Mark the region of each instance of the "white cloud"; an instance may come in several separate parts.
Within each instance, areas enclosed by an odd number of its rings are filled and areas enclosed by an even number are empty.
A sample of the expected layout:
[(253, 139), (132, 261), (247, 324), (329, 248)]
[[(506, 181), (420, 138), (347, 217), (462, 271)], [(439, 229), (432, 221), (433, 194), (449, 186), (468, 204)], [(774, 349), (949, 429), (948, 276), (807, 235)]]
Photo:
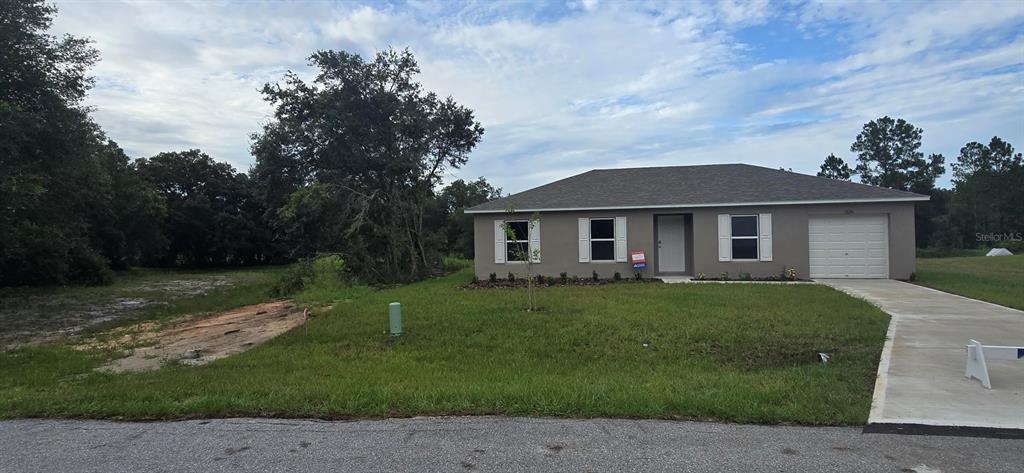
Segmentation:
[[(105, 131), (136, 157), (195, 146), (244, 170), (250, 165), (249, 137), (271, 113), (258, 91), (264, 83), (280, 79), (287, 69), (312, 77), (305, 58), (317, 49), (342, 49), (369, 55), (387, 47), (409, 47), (420, 61), (424, 86), (473, 108), (488, 132), (467, 166), (451, 176), (484, 177), (511, 192), (591, 168), (720, 162), (748, 162), (812, 173), (830, 151), (850, 159), (849, 144), (864, 122), (882, 115), (902, 116), (925, 129), (924, 150), (954, 156), (963, 143), (999, 135), (1024, 148), (1023, 95), (1024, 38), (1017, 32), (1024, 23), (1024, 3), (874, 3), (810, 2), (793, 5), (755, 1), (644, 3), (571, 1), (566, 4), (475, 2), (457, 5), (433, 0), (418, 0), (397, 8), (346, 3), (60, 3), (55, 30), (93, 38), (103, 58), (94, 71), (99, 83), (88, 99)], [(774, 30), (768, 34), (804, 39), (834, 38), (842, 47), (820, 51), (815, 60), (757, 44), (759, 37), (736, 39), (750, 25)], [(768, 49), (771, 58), (759, 58), (756, 51)]]

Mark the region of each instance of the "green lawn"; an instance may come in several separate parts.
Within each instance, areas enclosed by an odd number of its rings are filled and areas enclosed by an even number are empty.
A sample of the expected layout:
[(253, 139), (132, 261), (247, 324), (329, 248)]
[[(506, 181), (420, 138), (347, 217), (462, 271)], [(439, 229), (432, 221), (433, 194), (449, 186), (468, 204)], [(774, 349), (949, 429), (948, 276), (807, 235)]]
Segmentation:
[(937, 289), (1024, 310), (1024, 255), (1016, 255), (1001, 257), (974, 257), (930, 258), (917, 260), (916, 283)]
[[(584, 417), (598, 416), (713, 419), (757, 423), (860, 424), (866, 420), (888, 316), (866, 303), (817, 285), (705, 284), (679, 285), (622, 283), (604, 286), (543, 288), (539, 293), (542, 312), (524, 312), (524, 289), (461, 289), (472, 275), (466, 269), (449, 276), (388, 290), (348, 292), (309, 323), (251, 351), (201, 367), (167, 366), (156, 372), (117, 375), (92, 372), (110, 353), (79, 353), (63, 345), (49, 345), (0, 354), (0, 417), (41, 416), (105, 417), (138, 419), (237, 416), (272, 416), (337, 418), (456, 414), (493, 414)], [(395, 301), (403, 303), (406, 334), (396, 339), (386, 335), (386, 304)], [(816, 353), (831, 353), (832, 361), (822, 365)]]

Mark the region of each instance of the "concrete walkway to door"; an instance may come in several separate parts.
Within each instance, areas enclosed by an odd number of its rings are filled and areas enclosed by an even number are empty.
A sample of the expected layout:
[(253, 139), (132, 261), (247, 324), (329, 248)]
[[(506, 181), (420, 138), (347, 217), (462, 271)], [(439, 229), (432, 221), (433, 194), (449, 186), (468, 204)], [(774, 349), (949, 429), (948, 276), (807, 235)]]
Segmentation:
[(842, 280), (828, 279), (820, 282), (875, 304), (892, 316), (886, 343), (881, 358), (868, 424), (893, 424), (1011, 429), (1024, 429), (1024, 361), (993, 361), (988, 364), (993, 389), (984, 389), (977, 380), (964, 378), (968, 339), (975, 339), (986, 345), (1024, 345), (1024, 312), (903, 282), (891, 280)]

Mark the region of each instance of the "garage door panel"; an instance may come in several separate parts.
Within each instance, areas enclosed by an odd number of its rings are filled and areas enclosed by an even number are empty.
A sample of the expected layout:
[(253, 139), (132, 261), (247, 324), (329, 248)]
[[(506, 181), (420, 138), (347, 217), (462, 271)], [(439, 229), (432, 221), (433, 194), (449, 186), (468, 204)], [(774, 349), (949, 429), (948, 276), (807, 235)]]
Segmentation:
[(883, 215), (863, 216), (853, 216), (814, 217), (810, 219), (808, 226), (810, 266), (810, 277), (815, 278), (888, 278), (888, 232), (887, 217)]

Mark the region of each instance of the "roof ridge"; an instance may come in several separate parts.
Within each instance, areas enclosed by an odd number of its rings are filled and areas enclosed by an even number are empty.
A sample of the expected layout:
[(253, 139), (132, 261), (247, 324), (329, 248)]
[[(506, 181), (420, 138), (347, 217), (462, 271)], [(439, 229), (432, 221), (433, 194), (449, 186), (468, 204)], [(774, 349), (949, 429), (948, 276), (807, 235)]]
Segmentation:
[(527, 210), (569, 210), (574, 209), (675, 207), (756, 204), (761, 205), (811, 203), (926, 201), (928, 196), (911, 192), (744, 163), (720, 163), (716, 164), (594, 169), (570, 176), (475, 206), (466, 211), (470, 213), (493, 212), (511, 208)]
[(752, 166), (744, 163), (712, 163), (710, 164), (678, 165), (656, 166), (642, 166), (619, 168), (596, 168), (589, 171), (620, 171), (629, 170), (652, 169), (684, 168), (709, 167), (743, 166)]

